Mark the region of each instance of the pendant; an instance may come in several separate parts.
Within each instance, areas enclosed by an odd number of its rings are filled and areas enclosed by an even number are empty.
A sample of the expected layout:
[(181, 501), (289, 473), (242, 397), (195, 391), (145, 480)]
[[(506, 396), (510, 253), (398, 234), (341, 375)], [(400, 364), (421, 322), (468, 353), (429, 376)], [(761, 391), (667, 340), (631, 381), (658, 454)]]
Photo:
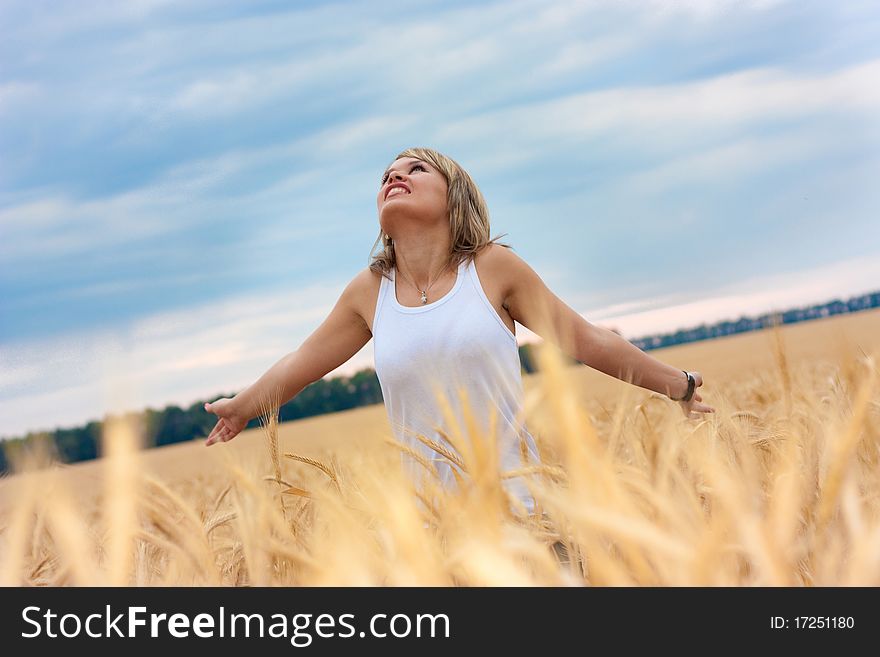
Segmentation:
[(421, 301), (423, 305), (427, 303), (427, 297), (426, 292), (427, 291), (423, 290), (421, 292)]

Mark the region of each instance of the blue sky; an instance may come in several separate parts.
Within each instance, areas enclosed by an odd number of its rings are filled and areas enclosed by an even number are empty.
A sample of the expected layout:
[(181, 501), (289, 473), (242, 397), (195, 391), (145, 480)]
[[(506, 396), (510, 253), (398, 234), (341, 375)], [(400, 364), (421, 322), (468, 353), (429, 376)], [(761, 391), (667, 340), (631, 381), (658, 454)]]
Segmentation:
[[(561, 298), (592, 322), (619, 328), (632, 336), (880, 289), (880, 11), (873, 2), (438, 2), (396, 4), (364, 2), (7, 2), (0, 6), (4, 35), (0, 47), (0, 436), (77, 424), (114, 409), (183, 404), (246, 386), (317, 327), (349, 280), (365, 265), (378, 228), (374, 199), (380, 173), (402, 147), (424, 144), (448, 153), (468, 169), (487, 197), (494, 226)], [(334, 375), (371, 365), (371, 344)]]

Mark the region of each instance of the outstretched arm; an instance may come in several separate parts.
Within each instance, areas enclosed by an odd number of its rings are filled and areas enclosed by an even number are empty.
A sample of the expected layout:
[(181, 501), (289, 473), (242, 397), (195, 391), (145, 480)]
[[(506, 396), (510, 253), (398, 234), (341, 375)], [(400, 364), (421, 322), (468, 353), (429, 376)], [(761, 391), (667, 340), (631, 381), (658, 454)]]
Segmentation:
[[(614, 332), (590, 323), (555, 295), (527, 263), (508, 249), (494, 249), (496, 265), (501, 267), (509, 284), (503, 304), (514, 319), (535, 333), (557, 345), (564, 352), (582, 363), (611, 376), (665, 395), (677, 400), (686, 394), (688, 382), (682, 370), (660, 362)], [(702, 403), (702, 396), (696, 390), (690, 402), (681, 402), (684, 413), (691, 418), (695, 413), (714, 412), (712, 408)], [(696, 380), (696, 387), (702, 386), (702, 376), (697, 372), (692, 372)]]
[(218, 421), (206, 441), (206, 446), (230, 440), (243, 430), (249, 420), (261, 413), (263, 406), (274, 403), (284, 404), (311, 383), (318, 380), (356, 354), (372, 337), (368, 327), (356, 310), (358, 296), (362, 294), (370, 274), (368, 270), (364, 270), (346, 287), (332, 311), (325, 320), (303, 343), (299, 348), (280, 359), (254, 383), (231, 399), (221, 399), (205, 405), (206, 410), (218, 415)]

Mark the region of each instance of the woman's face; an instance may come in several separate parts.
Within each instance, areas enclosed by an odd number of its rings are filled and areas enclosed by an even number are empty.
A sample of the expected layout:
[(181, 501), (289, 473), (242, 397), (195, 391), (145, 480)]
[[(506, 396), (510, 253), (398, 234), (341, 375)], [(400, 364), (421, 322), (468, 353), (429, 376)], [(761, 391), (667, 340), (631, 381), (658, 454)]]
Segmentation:
[(405, 216), (415, 216), (430, 221), (441, 221), (447, 218), (447, 196), (448, 186), (442, 173), (427, 162), (413, 157), (404, 157), (394, 161), (382, 176), (380, 188), (377, 197), (377, 207), (381, 226), (385, 232), (391, 234), (395, 217)]

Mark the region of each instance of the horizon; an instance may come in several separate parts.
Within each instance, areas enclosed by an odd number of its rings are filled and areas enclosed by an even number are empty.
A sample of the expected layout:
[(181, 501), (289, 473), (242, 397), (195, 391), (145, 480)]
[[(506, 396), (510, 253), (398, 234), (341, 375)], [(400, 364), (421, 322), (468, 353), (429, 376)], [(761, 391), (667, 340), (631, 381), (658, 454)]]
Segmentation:
[[(0, 149), (0, 436), (18, 436), (37, 426), (75, 426), (119, 409), (180, 405), (211, 390), (241, 390), (304, 340), (323, 320), (348, 282), (363, 268), (379, 227), (374, 200), (379, 178), (395, 153), (410, 145), (429, 145), (456, 159), (478, 183), (492, 214), (492, 235), (502, 234), (558, 297), (592, 323), (617, 328), (627, 338), (719, 321), (725, 313), (741, 316), (863, 294), (880, 279), (880, 45), (877, 3), (776, 0), (616, 3), (573, 0), (425, 1), (391, 17), (381, 3), (169, 2), (53, 2), (49, 11), (29, 0), (11, 0), (0, 5), (0, 19), (15, 27), (0, 44)], [(372, 363), (371, 343), (328, 377)], [(518, 328), (518, 342), (531, 341), (530, 331)]]
[[(716, 321), (680, 327), (672, 331), (634, 336), (623, 336), (631, 341), (641, 339), (655, 335), (665, 335), (679, 330), (688, 331), (704, 324), (711, 326), (727, 321), (737, 321), (745, 318), (754, 319), (768, 313), (782, 312), (825, 305), (837, 301), (846, 302), (853, 298), (880, 293), (880, 289), (872, 289), (860, 294), (843, 296), (787, 308), (776, 308), (767, 312), (720, 319)], [(151, 410), (160, 411), (171, 406), (176, 406), (185, 409), (197, 404), (216, 399), (219, 392), (212, 395), (204, 396), (184, 402), (175, 401), (154, 408), (150, 406), (133, 409), (118, 410), (106, 413), (101, 418), (92, 418), (76, 426), (82, 426), (91, 422), (105, 422), (111, 415), (116, 416), (137, 415)], [(362, 371), (375, 371), (374, 362), (360, 367), (351, 365), (356, 358), (352, 357), (347, 363), (324, 376), (321, 380), (327, 380), (337, 377), (350, 377)], [(544, 340), (518, 323), (516, 325), (520, 330), (516, 333), (518, 347), (540, 343)], [(20, 435), (0, 435), (0, 442), (24, 437), (29, 434), (49, 433), (60, 430), (75, 428), (71, 426), (57, 426), (51, 429), (32, 429)], [(751, 332), (749, 331), (703, 339), (697, 341), (720, 339)], [(524, 332), (532, 339), (520, 339)], [(617, 327), (599, 324), (610, 329)], [(805, 320), (814, 321), (827, 317)], [(678, 344), (657, 349), (671, 348)], [(876, 307), (862, 310), (878, 310)], [(686, 344), (696, 341), (687, 341)]]

